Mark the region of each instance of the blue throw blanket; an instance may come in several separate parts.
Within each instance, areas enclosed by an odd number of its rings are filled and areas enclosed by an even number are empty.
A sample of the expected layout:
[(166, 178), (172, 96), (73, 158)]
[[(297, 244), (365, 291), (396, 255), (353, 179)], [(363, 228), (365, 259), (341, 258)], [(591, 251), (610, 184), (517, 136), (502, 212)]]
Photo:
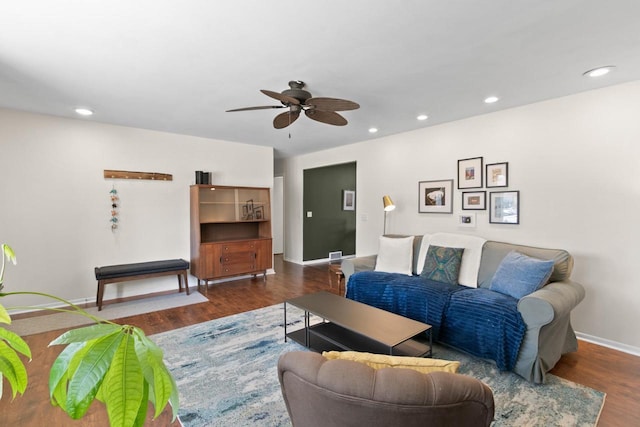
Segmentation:
[(466, 289), (451, 296), (444, 325), (441, 331), (440, 340), (455, 347), (462, 349), (475, 356), (494, 360), (499, 370), (512, 370), (515, 365), (523, 338), (526, 331), (526, 326), (517, 308), (517, 300), (513, 297), (479, 287), (478, 289)]
[(494, 360), (499, 370), (513, 370), (526, 329), (526, 325), (517, 309), (517, 302), (515, 298), (482, 288), (475, 289), (459, 285), (454, 286), (422, 278), (418, 276), (409, 276), (391, 273), (364, 271), (353, 274), (349, 280), (346, 297), (372, 306), (432, 325), (432, 335), (433, 339), (463, 350), (475, 356)]
[(352, 275), (349, 279), (346, 297), (399, 315), (431, 325), (433, 339), (437, 341), (450, 294), (466, 288), (462, 286), (454, 286), (422, 278), (418, 276), (410, 276), (391, 273), (364, 271)]

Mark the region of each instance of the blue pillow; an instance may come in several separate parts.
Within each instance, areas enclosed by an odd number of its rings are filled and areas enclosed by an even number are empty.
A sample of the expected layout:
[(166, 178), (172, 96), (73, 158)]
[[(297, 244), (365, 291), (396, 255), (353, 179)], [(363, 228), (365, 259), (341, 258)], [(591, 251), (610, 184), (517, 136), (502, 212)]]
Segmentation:
[(542, 260), (524, 255), (515, 251), (512, 251), (507, 254), (498, 267), (492, 280), (490, 285), (490, 289), (513, 297), (519, 299), (531, 293), (544, 286), (551, 275), (554, 264), (554, 260)]
[(453, 248), (430, 245), (427, 252), (424, 267), (420, 275), (421, 277), (440, 282), (454, 285), (458, 285), (458, 279), (461, 263), (462, 255), (465, 248)]

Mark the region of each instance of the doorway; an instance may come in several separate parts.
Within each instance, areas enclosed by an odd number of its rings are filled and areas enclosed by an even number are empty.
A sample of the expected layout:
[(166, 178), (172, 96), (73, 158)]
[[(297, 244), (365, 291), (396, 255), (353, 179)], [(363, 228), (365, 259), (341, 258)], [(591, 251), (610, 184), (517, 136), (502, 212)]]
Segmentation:
[(303, 261), (323, 259), (329, 258), (329, 253), (341, 251), (343, 256), (355, 254), (356, 230), (356, 162), (342, 164), (303, 170)]

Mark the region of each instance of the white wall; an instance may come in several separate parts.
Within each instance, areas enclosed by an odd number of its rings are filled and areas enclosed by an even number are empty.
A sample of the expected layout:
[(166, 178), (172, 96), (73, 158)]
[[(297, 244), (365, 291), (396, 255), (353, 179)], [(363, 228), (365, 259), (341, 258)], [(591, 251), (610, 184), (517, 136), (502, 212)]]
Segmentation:
[[(95, 301), (96, 282), (93, 270), (96, 266), (177, 258), (190, 259), (189, 238), (189, 185), (195, 183), (195, 170), (213, 171), (213, 183), (221, 185), (243, 185), (271, 187), (273, 182), (273, 148), (101, 124), (83, 120), (73, 120), (0, 109), (0, 241), (11, 245), (17, 253), (18, 265), (6, 268), (5, 291), (43, 291), (76, 301)], [(169, 277), (106, 286), (105, 300), (115, 297), (166, 290), (178, 290), (176, 277)], [(173, 175), (173, 181), (162, 182), (145, 180), (112, 180), (103, 178), (103, 169), (167, 173)], [(114, 234), (110, 227), (110, 191), (114, 184), (120, 196), (120, 226)], [(2, 301), (7, 306), (49, 303), (42, 299), (30, 297), (13, 297)]]
[[(357, 256), (376, 253), (378, 236), (382, 233), (383, 221), (382, 196), (389, 193), (398, 208), (388, 215), (387, 232), (413, 234), (440, 231), (471, 233), (490, 239), (538, 246), (564, 248), (574, 254), (575, 266), (572, 278), (586, 287), (586, 298), (573, 312), (574, 327), (585, 337), (607, 345), (640, 354), (640, 335), (636, 328), (640, 306), (640, 281), (637, 267), (639, 260), (640, 221), (636, 218), (640, 209), (640, 119), (640, 82), (633, 82), (423, 129), (288, 159), (285, 163), (286, 236), (285, 257), (299, 263), (302, 259), (302, 173), (303, 169), (357, 160)], [(456, 214), (461, 210), (461, 190), (454, 191), (454, 215), (417, 214), (418, 182), (424, 180), (457, 179), (457, 159), (482, 156), (485, 163), (509, 162), (509, 189), (521, 191), (521, 225), (488, 224), (488, 211), (478, 211), (476, 229), (459, 228)]]

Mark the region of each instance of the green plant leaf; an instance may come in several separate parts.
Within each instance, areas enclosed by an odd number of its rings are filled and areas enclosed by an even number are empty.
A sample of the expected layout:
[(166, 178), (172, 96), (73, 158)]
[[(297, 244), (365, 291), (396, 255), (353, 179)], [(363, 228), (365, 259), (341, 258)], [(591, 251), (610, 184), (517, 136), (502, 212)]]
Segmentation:
[(4, 341), (0, 341), (0, 371), (9, 383), (12, 390), (12, 398), (16, 397), (17, 393), (23, 394), (27, 387), (28, 379), (26, 370), (16, 351), (7, 345)]
[(4, 340), (9, 345), (18, 352), (31, 359), (31, 351), (28, 345), (20, 336), (13, 332), (0, 327), (0, 340)]
[[(67, 392), (66, 411), (72, 419), (79, 419), (86, 413), (109, 369), (113, 362), (115, 353), (126, 334), (122, 332), (116, 332), (96, 339), (88, 341), (85, 347), (76, 353), (69, 364), (69, 384)], [(74, 371), (74, 361), (78, 361), (77, 367)]]
[(13, 250), (10, 246), (6, 244), (2, 244), (2, 249), (4, 253), (4, 256), (15, 265), (17, 261), (16, 258), (15, 252)]
[(72, 359), (78, 351), (85, 347), (85, 343), (72, 343), (67, 346), (59, 355), (54, 362), (50, 370), (49, 383), (49, 390), (52, 404), (61, 406), (66, 412), (66, 390), (68, 375), (68, 369)]
[(163, 363), (162, 356), (162, 350), (158, 347), (150, 340), (143, 336), (141, 340), (139, 336), (136, 342), (136, 350), (145, 378), (150, 385), (150, 395), (149, 399), (153, 402), (155, 409), (154, 418), (157, 418), (163, 411), (171, 396), (172, 391), (175, 386), (173, 379)]
[(148, 408), (149, 384), (145, 381), (143, 384), (143, 393), (140, 406), (136, 418), (132, 427), (143, 427), (146, 419)]
[(0, 304), (0, 323), (11, 324), (11, 319), (9, 314), (7, 310)]
[(146, 401), (142, 401), (144, 390), (144, 377), (135, 350), (134, 336), (128, 335), (121, 342), (117, 352), (114, 356), (112, 364), (105, 378), (103, 393), (111, 427), (128, 427), (133, 425), (138, 415), (141, 404), (147, 405)]
[(126, 327), (115, 324), (105, 323), (101, 323), (85, 327), (68, 331), (57, 338), (50, 343), (49, 346), (56, 345), (73, 343), (74, 342), (84, 342), (100, 338), (106, 336), (123, 329)]

